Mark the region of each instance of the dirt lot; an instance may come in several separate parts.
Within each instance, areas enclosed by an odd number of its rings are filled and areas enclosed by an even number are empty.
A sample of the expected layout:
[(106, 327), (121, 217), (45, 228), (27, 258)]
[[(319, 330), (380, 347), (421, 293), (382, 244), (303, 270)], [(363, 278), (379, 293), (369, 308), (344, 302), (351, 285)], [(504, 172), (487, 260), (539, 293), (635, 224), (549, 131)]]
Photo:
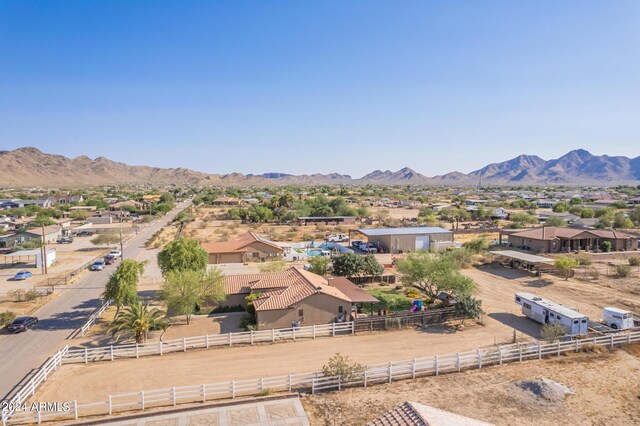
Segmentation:
[[(640, 423), (640, 346), (603, 354), (574, 354), (542, 361), (530, 361), (522, 363), (446, 375), (371, 387), (305, 397), (302, 401), (312, 425), (360, 425), (406, 401), (413, 401), (498, 425), (632, 425)], [(565, 401), (553, 402), (538, 398), (514, 385), (514, 381), (549, 378), (571, 388), (576, 394), (566, 396)]]

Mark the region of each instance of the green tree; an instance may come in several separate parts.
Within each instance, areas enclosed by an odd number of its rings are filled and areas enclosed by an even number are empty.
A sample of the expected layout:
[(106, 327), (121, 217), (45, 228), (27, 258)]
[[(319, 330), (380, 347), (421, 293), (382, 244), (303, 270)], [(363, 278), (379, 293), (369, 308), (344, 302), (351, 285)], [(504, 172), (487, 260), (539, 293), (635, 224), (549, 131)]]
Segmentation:
[(121, 336), (126, 334), (131, 335), (135, 338), (136, 343), (144, 343), (147, 338), (148, 332), (154, 330), (166, 330), (169, 325), (165, 318), (165, 312), (155, 308), (149, 309), (149, 305), (139, 300), (129, 306), (125, 307), (123, 311), (117, 314), (108, 331), (118, 339)]
[(629, 213), (629, 217), (635, 225), (636, 227), (640, 227), (640, 206), (637, 207), (636, 207)]
[(384, 272), (384, 267), (376, 258), (373, 254), (369, 254), (364, 257), (363, 262), (362, 273), (367, 276), (378, 277), (382, 276)]
[(316, 256), (311, 258), (309, 261), (310, 266), (309, 271), (315, 274), (322, 276), (326, 275), (328, 266), (330, 262), (330, 258), (323, 256)]
[(554, 227), (563, 227), (567, 226), (567, 222), (559, 217), (549, 217), (545, 222), (545, 226)]
[(612, 250), (612, 243), (609, 241), (604, 241), (602, 244), (602, 248), (604, 252), (611, 252)]
[(397, 269), (400, 275), (401, 281), (405, 287), (418, 289), (433, 300), (439, 293), (443, 291), (448, 293), (455, 297), (459, 297), (466, 294), (471, 294), (475, 291), (476, 286), (473, 280), (463, 275), (459, 271), (459, 266), (453, 259), (434, 253), (424, 252), (410, 253), (406, 258), (397, 263)]
[(102, 234), (98, 234), (90, 240), (93, 245), (100, 246), (106, 245), (108, 247), (119, 242), (120, 238), (118, 234), (110, 233), (106, 233)]
[(464, 248), (472, 253), (480, 253), (487, 250), (489, 247), (489, 241), (485, 238), (478, 238), (464, 243), (463, 246)]
[(566, 256), (560, 256), (554, 260), (554, 264), (556, 269), (562, 272), (565, 277), (565, 280), (568, 280), (572, 270), (573, 270), (579, 266), (579, 260)]
[(613, 227), (617, 229), (629, 229), (634, 227), (634, 224), (630, 218), (626, 217), (624, 213), (620, 212), (615, 214), (614, 222), (613, 223)]
[(208, 271), (201, 269), (197, 270), (193, 269), (177, 269), (169, 270), (161, 287), (161, 298), (166, 302), (168, 311), (172, 315), (185, 315), (187, 320), (187, 324), (189, 324), (194, 311), (206, 302), (214, 304), (222, 302), (226, 298), (223, 285), (224, 277), (221, 272), (216, 267)]
[(510, 215), (510, 220), (515, 224), (519, 226), (523, 226), (529, 224), (538, 224), (538, 219), (534, 216), (526, 212), (518, 212)]
[(482, 301), (474, 298), (468, 294), (464, 294), (457, 298), (455, 307), (457, 315), (466, 318), (472, 318), (478, 320), (482, 316), (484, 312), (482, 308)]
[(89, 215), (89, 213), (87, 211), (83, 210), (75, 210), (70, 214), (71, 219), (78, 220), (86, 220)]
[(54, 225), (55, 223), (51, 217), (46, 215), (38, 214), (35, 219), (32, 223), (33, 226), (39, 226), (37, 227), (45, 226)]
[(203, 271), (206, 269), (208, 261), (208, 254), (201, 246), (198, 240), (184, 238), (180, 238), (169, 243), (158, 253), (157, 258), (158, 264), (163, 275), (165, 278), (170, 271), (177, 271), (192, 270)]
[(360, 274), (363, 272), (364, 264), (364, 258), (354, 253), (344, 253), (337, 256), (333, 259), (333, 266), (334, 274), (338, 276), (343, 276), (349, 278), (351, 278)]
[(117, 307), (117, 314), (123, 305), (131, 305), (137, 301), (137, 290), (139, 279), (143, 275), (144, 271), (145, 262), (140, 262), (130, 259), (126, 259), (121, 262), (109, 279), (101, 296), (104, 302), (111, 300)]

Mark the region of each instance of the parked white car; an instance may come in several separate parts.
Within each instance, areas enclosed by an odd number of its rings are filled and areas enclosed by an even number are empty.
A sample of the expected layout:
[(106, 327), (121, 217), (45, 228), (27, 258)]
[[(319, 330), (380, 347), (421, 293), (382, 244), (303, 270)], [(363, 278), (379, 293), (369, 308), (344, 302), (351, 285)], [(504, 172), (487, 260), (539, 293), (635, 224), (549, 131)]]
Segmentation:
[(327, 242), (345, 242), (349, 241), (349, 239), (347, 235), (343, 234), (332, 234), (325, 238)]
[(114, 258), (118, 258), (121, 257), (122, 254), (120, 250), (111, 250), (108, 255), (114, 257)]

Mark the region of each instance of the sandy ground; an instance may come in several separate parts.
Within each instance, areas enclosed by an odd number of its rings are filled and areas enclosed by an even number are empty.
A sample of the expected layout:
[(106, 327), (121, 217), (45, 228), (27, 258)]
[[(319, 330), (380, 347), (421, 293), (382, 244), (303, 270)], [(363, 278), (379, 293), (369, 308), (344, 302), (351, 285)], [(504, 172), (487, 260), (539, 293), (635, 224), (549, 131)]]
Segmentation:
[[(103, 399), (107, 394), (225, 381), (307, 372), (319, 370), (336, 351), (347, 355), (361, 363), (374, 363), (423, 357), (438, 354), (453, 353), (491, 344), (495, 341), (508, 342), (512, 337), (509, 329), (494, 321), (491, 326), (472, 325), (458, 332), (455, 327), (437, 326), (428, 328), (424, 331), (407, 330), (325, 338), (275, 344), (212, 349), (175, 354), (136, 360), (123, 360), (112, 363), (83, 364), (63, 366), (37, 393), (40, 400), (60, 400), (77, 399), (87, 402)], [(164, 374), (151, 374), (160, 371)]]
[[(420, 403), (498, 425), (632, 425), (640, 423), (640, 358), (640, 346), (602, 354), (573, 354), (541, 361), (529, 361), (522, 363), (421, 379), (414, 381), (409, 380), (383, 385), (304, 397), (302, 401), (311, 423), (315, 425), (360, 425), (407, 401)], [(515, 380), (549, 378), (571, 388), (576, 394), (566, 396), (565, 401), (553, 402), (540, 399), (514, 385)]]

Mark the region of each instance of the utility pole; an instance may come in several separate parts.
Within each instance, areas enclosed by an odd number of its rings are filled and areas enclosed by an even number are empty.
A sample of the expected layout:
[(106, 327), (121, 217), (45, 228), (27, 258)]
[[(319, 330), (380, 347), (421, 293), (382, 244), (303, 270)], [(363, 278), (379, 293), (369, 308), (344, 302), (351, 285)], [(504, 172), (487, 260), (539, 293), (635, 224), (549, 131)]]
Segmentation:
[(42, 257), (43, 261), (44, 275), (48, 274), (47, 255), (46, 247), (45, 228), (44, 224), (42, 224), (42, 252), (43, 256)]
[(120, 234), (121, 260), (124, 260), (123, 240), (122, 231), (122, 212), (120, 215), (120, 227), (119, 232)]

